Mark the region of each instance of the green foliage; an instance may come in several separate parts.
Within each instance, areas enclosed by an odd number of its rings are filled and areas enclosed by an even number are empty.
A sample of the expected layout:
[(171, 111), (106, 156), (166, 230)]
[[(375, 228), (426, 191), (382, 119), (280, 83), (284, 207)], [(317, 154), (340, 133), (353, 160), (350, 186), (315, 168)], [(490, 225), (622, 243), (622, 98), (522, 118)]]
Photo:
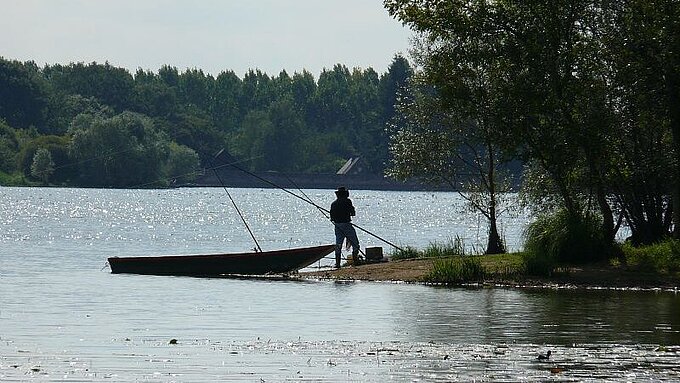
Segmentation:
[(246, 115), (240, 128), (229, 142), (230, 144), (230, 153), (239, 158), (248, 159), (248, 165), (251, 170), (256, 170), (267, 167), (263, 159), (265, 147), (264, 142), (265, 138), (268, 133), (273, 131), (273, 127), (267, 113), (263, 111), (253, 111)]
[(22, 63), (14, 60), (7, 60), (0, 56), (0, 119), (4, 119), (9, 125), (15, 128), (27, 128), (31, 126), (41, 126), (44, 121), (48, 98), (47, 91), (47, 84), (35, 63), (31, 62)]
[(203, 167), (208, 167), (210, 160), (215, 153), (226, 146), (225, 136), (216, 128), (211, 118), (207, 113), (193, 105), (186, 105), (188, 106), (177, 108), (168, 118), (156, 120), (155, 125), (167, 135), (170, 139), (188, 147), (192, 149), (198, 153)]
[(93, 97), (103, 104), (107, 105), (119, 112), (128, 109), (131, 105), (134, 92), (134, 82), (133, 77), (126, 69), (112, 66), (108, 62), (102, 65), (94, 62), (89, 64), (74, 63), (64, 66), (60, 65), (48, 66), (43, 70), (54, 87), (67, 94), (76, 94), (86, 97)]
[(406, 93), (397, 102), (397, 110), (401, 115), (392, 121), (393, 134), (390, 141), (391, 165), (386, 171), (387, 175), (400, 180), (414, 178), (436, 186), (444, 185), (459, 192), (471, 208), (485, 217), (489, 226), (489, 237), (485, 253), (501, 253), (505, 252), (497, 227), (498, 215), (502, 212), (500, 194), (509, 191), (509, 184), (503, 175), (502, 169), (504, 161), (500, 149), (504, 136), (501, 132), (504, 122), (497, 115), (502, 101), (494, 91), (495, 86), (486, 65), (494, 62), (483, 58), (458, 57), (456, 52), (433, 53), (441, 47), (435, 42), (429, 41), (418, 47), (423, 50), (416, 61), (424, 68), (415, 74)]
[(46, 148), (41, 148), (36, 151), (31, 166), (31, 175), (41, 180), (43, 184), (48, 184), (49, 177), (54, 173), (54, 163), (51, 154)]
[(628, 267), (632, 267), (644, 272), (669, 273), (676, 273), (680, 271), (680, 240), (674, 240), (670, 239), (665, 241), (650, 245), (635, 247), (631, 243), (627, 242), (621, 245), (621, 249), (623, 253)]
[(524, 253), (507, 253), (503, 254), (487, 255), (478, 257), (484, 267), (486, 276), (492, 276), (492, 278), (500, 280), (503, 279), (508, 278), (516, 280), (524, 277), (527, 275), (525, 257)]
[(171, 114), (177, 110), (178, 104), (176, 92), (175, 90), (152, 75), (152, 79), (135, 83), (133, 102), (133, 110), (151, 116), (155, 116), (164, 118), (168, 118)]
[(414, 247), (410, 246), (405, 246), (400, 249), (396, 249), (391, 255), (391, 259), (395, 260), (412, 259), (421, 257), (421, 253)]
[(296, 154), (304, 149), (301, 146), (302, 139), (306, 134), (305, 127), (301, 119), (294, 109), (291, 98), (285, 98), (271, 103), (268, 112), (268, 119), (271, 123), (269, 131), (263, 132), (258, 147), (262, 156), (269, 169), (260, 169), (264, 170), (287, 171), (298, 171), (302, 169), (298, 168), (300, 157)]
[[(396, 90), (407, 81), (410, 71), (409, 62), (397, 55), (389, 72), (381, 76), (372, 69), (349, 68), (340, 64), (320, 74), (318, 82), (307, 70), (290, 75), (284, 71), (274, 76), (252, 69), (241, 79), (231, 71), (225, 71), (214, 77), (197, 69), (180, 70), (167, 64), (155, 72), (139, 69), (132, 75), (126, 69), (93, 62), (49, 65), (41, 69), (31, 62), (21, 63), (0, 58), (0, 117), (19, 132), (15, 135), (28, 138), (24, 143), (0, 132), (0, 168), (9, 173), (21, 169), (28, 176), (34, 153), (41, 147), (51, 151), (56, 170), (50, 180), (54, 183), (81, 185), (134, 185), (138, 180), (154, 178), (149, 173), (162, 174), (173, 166), (162, 163), (168, 158), (143, 139), (144, 133), (127, 140), (113, 128), (100, 128), (125, 112), (133, 112), (153, 123), (154, 134), (161, 134), (160, 147), (171, 141), (197, 152), (203, 166), (207, 167), (212, 154), (226, 147), (241, 161), (255, 161), (248, 164), (252, 169), (304, 172), (335, 172), (349, 157), (361, 157), (365, 169), (379, 174), (387, 160), (385, 122), (393, 117), (392, 105)], [(112, 179), (123, 175), (120, 164), (139, 161), (141, 157), (158, 163), (150, 165), (137, 176), (127, 175), (121, 180)], [(71, 148), (71, 163), (63, 161), (64, 150), (53, 147), (57, 136), (70, 142), (72, 133), (77, 141)], [(113, 159), (114, 154), (132, 152), (132, 158)], [(41, 136), (50, 136), (51, 145), (46, 145)], [(88, 130), (96, 131), (86, 140)], [(18, 156), (18, 166), (12, 158)], [(87, 152), (76, 153), (81, 148)]]
[(165, 186), (173, 180), (180, 183), (189, 182), (195, 178), (199, 165), (199, 156), (194, 150), (171, 140), (155, 126), (152, 120), (145, 116), (128, 111), (109, 118), (96, 115), (84, 114), (75, 118), (71, 129), (72, 141), (70, 147), (71, 162), (77, 164), (80, 185), (100, 187), (136, 187)]
[(298, 154), (301, 162), (299, 167), (313, 173), (331, 173), (336, 171), (345, 163), (346, 159), (342, 158), (338, 153), (348, 152), (345, 148), (349, 146), (345, 137), (339, 134), (332, 134), (326, 135), (314, 132), (310, 132), (303, 140), (301, 144), (303, 151)]
[(396, 249), (392, 256), (392, 258), (396, 260), (401, 259), (424, 258), (432, 258), (458, 256), (466, 255), (464, 240), (457, 235), (454, 239), (449, 239), (446, 243), (434, 242), (428, 245), (424, 250), (420, 251), (413, 247), (407, 246), (401, 249)]
[(581, 263), (592, 262), (607, 259), (611, 253), (612, 244), (605, 239), (600, 229), (601, 221), (591, 214), (584, 216), (571, 214), (564, 209), (555, 213), (538, 217), (525, 231), (525, 248), (528, 272), (534, 273), (534, 269), (538, 272), (548, 271), (554, 263)]
[(230, 133), (235, 131), (240, 124), (243, 117), (243, 109), (240, 103), (242, 89), (242, 83), (240, 78), (232, 71), (220, 73), (215, 80), (213, 88), (212, 104), (210, 108), (211, 114), (214, 121), (219, 130), (225, 133)]
[(80, 114), (96, 114), (109, 117), (114, 114), (113, 110), (109, 107), (100, 103), (95, 97), (85, 97), (79, 94), (70, 94), (66, 95), (54, 95), (50, 98), (48, 106), (49, 112), (49, 118), (45, 126), (41, 129), (41, 133), (47, 135), (65, 135), (74, 118)]
[(547, 253), (525, 252), (523, 255), (523, 268), (527, 275), (549, 277), (553, 275), (558, 265), (556, 259)]
[(72, 135), (71, 154), (73, 161), (78, 163), (81, 184), (86, 186), (105, 187), (127, 187), (143, 185), (164, 179), (162, 172), (163, 146), (167, 145), (167, 140), (155, 128), (150, 119), (141, 115), (127, 112), (109, 118), (105, 118), (89, 115), (81, 115), (70, 131)]
[[(418, 116), (438, 116), (439, 120), (469, 118), (480, 124), (503, 152), (540, 168), (540, 174), (547, 179), (539, 199), (555, 203), (574, 217), (591, 208), (591, 203), (600, 210), (602, 235), (613, 240), (616, 228), (613, 211), (624, 216), (636, 243), (652, 243), (668, 236), (673, 220), (678, 235), (680, 207), (672, 205), (671, 198), (680, 202), (680, 115), (680, 58), (677, 47), (680, 43), (680, 6), (677, 1), (665, 0), (652, 3), (640, 0), (597, 3), (582, 1), (520, 2), (468, 2), (412, 0), (385, 0), (384, 4), (390, 14), (419, 33), (413, 48), (416, 62), (422, 70), (413, 77), (427, 85), (423, 93), (438, 96), (442, 102), (430, 110), (419, 111), (420, 99), (412, 99)], [(421, 124), (428, 129), (433, 124)]]
[(2, 171), (0, 171), (0, 186), (26, 186), (30, 184), (30, 183), (22, 174), (18, 172), (10, 173), (9, 174)]
[(209, 100), (211, 96), (214, 79), (210, 76), (206, 76), (201, 69), (188, 69), (180, 75), (178, 86), (181, 97), (180, 101), (188, 105), (193, 105), (204, 111), (209, 111)]
[(457, 236), (455, 238), (451, 239), (444, 243), (435, 242), (430, 244), (428, 247), (423, 250), (423, 257), (427, 258), (440, 257), (448, 257), (452, 256), (457, 255), (461, 256), (466, 254), (464, 241), (461, 237)]
[(0, 119), (0, 171), (5, 172), (12, 172), (16, 170), (16, 158), (19, 150), (17, 137), (15, 132), (4, 120)]
[(408, 83), (414, 73), (408, 61), (402, 56), (398, 54), (394, 56), (386, 74), (380, 78), (379, 89), (379, 99), (382, 104), (383, 111), (382, 114), (382, 125), (392, 122), (397, 129), (401, 127), (397, 124), (395, 119), (396, 115), (395, 106), (398, 102), (399, 98), (407, 92)]
[(200, 163), (198, 154), (193, 150), (186, 146), (180, 145), (174, 142), (169, 142), (167, 145), (168, 152), (163, 174), (166, 180), (175, 180), (175, 182), (180, 184), (190, 182), (196, 179), (199, 169)]
[(430, 273), (423, 278), (426, 282), (449, 284), (477, 282), (483, 281), (486, 275), (485, 271), (478, 257), (474, 256), (454, 256), (456, 257), (437, 259), (433, 261), (433, 267)]
[(74, 178), (77, 173), (77, 167), (73, 164), (69, 155), (69, 149), (71, 141), (69, 136), (40, 135), (30, 138), (25, 138), (18, 155), (18, 168), (26, 178), (32, 175), (32, 166), (36, 154), (41, 148), (49, 151), (52, 160), (54, 164), (54, 172), (50, 176), (51, 182), (59, 184), (64, 183)]

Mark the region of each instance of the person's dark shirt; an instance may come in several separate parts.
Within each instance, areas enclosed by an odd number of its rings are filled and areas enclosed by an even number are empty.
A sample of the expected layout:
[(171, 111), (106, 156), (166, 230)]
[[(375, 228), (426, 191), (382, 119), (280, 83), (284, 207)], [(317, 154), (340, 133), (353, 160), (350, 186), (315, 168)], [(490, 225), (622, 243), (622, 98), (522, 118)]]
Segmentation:
[(345, 223), (351, 221), (351, 216), (355, 216), (355, 209), (352, 202), (349, 198), (337, 198), (331, 205), (330, 213), (331, 221), (339, 223)]

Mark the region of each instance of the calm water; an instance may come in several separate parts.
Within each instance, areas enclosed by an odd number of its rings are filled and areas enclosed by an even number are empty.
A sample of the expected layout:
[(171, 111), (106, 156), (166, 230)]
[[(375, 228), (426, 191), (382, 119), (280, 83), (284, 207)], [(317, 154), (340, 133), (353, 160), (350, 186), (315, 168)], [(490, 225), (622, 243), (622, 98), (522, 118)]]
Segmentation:
[[(222, 189), (130, 190), (0, 188), (0, 381), (362, 381), (585, 381), (680, 381), (680, 296), (671, 292), (594, 290), (450, 289), (407, 284), (275, 281), (111, 275), (104, 259), (111, 256), (244, 251), (254, 246)], [(355, 191), (352, 196), (359, 214), (355, 223), (395, 243), (422, 246), (460, 236), (470, 248), (483, 248), (484, 221), (464, 211), (462, 200), (453, 193)], [(265, 250), (332, 242), (332, 226), (316, 209), (277, 190), (237, 189), (231, 191)], [(518, 249), (525, 216), (504, 219), (502, 229), (509, 247)], [(334, 194), (329, 190), (308, 190), (308, 195), (323, 207), (330, 204)], [(539, 362), (535, 356), (548, 350), (554, 352), (549, 362)], [(368, 245), (384, 245), (360, 233), (360, 239)]]

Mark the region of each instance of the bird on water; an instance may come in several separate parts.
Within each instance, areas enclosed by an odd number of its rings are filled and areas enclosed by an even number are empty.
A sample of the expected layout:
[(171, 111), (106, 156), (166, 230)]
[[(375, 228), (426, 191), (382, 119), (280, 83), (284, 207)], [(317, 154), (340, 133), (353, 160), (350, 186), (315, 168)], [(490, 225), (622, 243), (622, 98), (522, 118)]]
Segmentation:
[(539, 354), (537, 358), (538, 360), (545, 361), (549, 359), (551, 355), (551, 351), (549, 349), (546, 354)]

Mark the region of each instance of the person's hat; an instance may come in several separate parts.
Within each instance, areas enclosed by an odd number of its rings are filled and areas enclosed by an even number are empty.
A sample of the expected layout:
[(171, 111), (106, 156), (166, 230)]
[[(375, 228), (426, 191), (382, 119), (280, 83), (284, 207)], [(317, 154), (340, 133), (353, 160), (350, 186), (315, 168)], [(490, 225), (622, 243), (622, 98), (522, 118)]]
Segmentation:
[(336, 196), (340, 197), (342, 196), (347, 197), (349, 196), (349, 192), (344, 186), (340, 186), (335, 192)]

